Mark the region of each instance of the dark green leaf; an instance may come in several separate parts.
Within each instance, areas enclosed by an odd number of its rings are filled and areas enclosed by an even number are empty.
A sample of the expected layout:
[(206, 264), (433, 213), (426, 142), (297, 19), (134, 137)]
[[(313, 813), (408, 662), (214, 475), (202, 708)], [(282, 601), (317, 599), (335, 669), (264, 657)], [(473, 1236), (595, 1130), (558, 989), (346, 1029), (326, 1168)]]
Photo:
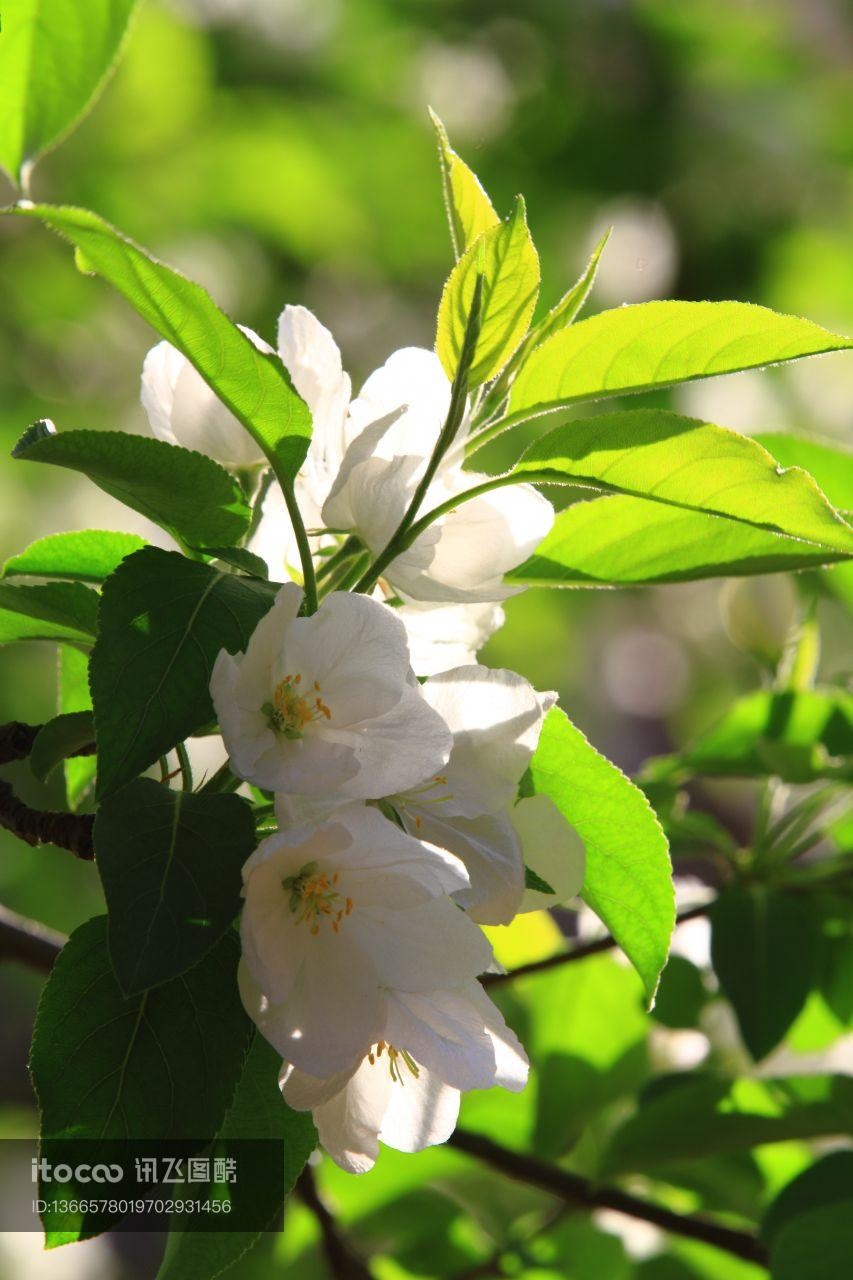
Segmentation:
[(2, 37), (0, 41), (0, 163), (17, 182), (39, 155), (60, 140), (86, 112), (118, 58), (136, 0), (85, 0), (85, 7), (73, 0), (18, 0), (4, 7)]
[(838, 516), (809, 474), (797, 468), (781, 470), (772, 456), (752, 440), (736, 432), (659, 409), (643, 409), (572, 421), (550, 432), (527, 448), (512, 474), (546, 482), (590, 484), (659, 503), (725, 517), (853, 556), (853, 532)]
[(535, 890), (542, 893), (553, 895), (557, 892), (553, 887), (529, 866), (525, 866), (525, 888)]
[(229, 565), (251, 576), (266, 580), (269, 576), (268, 567), (265, 561), (258, 555), (241, 547), (231, 546), (227, 547), (206, 547), (206, 554)]
[(848, 1134), (853, 1123), (853, 1081), (843, 1076), (810, 1078), (801, 1092), (798, 1080), (778, 1079), (766, 1084), (751, 1080), (735, 1082), (695, 1073), (676, 1078), (671, 1087), (641, 1098), (637, 1111), (615, 1131), (602, 1160), (601, 1171), (603, 1177), (630, 1171), (651, 1171), (676, 1162), (700, 1160), (772, 1143)]
[(847, 1211), (853, 1219), (853, 1151), (845, 1150), (830, 1153), (809, 1167), (785, 1186), (770, 1205), (762, 1221), (762, 1236), (770, 1242), (785, 1225), (803, 1213), (818, 1208), (823, 1205), (847, 1202)]
[(709, 997), (700, 972), (689, 960), (677, 955), (671, 955), (661, 978), (652, 1015), (657, 1021), (670, 1028), (696, 1028), (699, 1016)]
[(785, 1223), (774, 1237), (771, 1244), (770, 1265), (772, 1280), (836, 1280), (849, 1273), (853, 1249), (853, 1197), (848, 1195), (846, 1200), (819, 1206), (802, 1213)]
[(510, 395), (510, 414), (518, 419), (527, 418), (583, 400), (633, 393), (836, 350), (850, 349), (853, 342), (799, 317), (779, 314), (759, 306), (734, 302), (652, 301), (608, 310), (563, 330), (535, 349), (518, 374)]
[(100, 616), (101, 636), (91, 656), (91, 683), (99, 758), (98, 789), (102, 797), (135, 777), (164, 753), (215, 717), (208, 687), (214, 660), (222, 647), (233, 653), (244, 649), (253, 630), (273, 601), (274, 586), (221, 571), (170, 552), (148, 547), (128, 558), (104, 586)]
[(541, 586), (624, 586), (679, 582), (723, 576), (738, 576), (810, 568), (845, 559), (845, 553), (822, 550), (813, 545), (713, 515), (673, 508), (630, 497), (620, 495), (576, 503), (558, 514), (553, 528), (530, 559), (506, 576), (509, 582)]
[(80, 749), (94, 743), (94, 725), (91, 711), (85, 710), (59, 715), (44, 725), (36, 737), (29, 757), (30, 767), (39, 781), (45, 781), (54, 767)]
[(86, 431), (58, 432), (49, 424), (37, 424), (24, 435), (12, 453), (15, 458), (58, 465), (85, 474), (104, 491), (150, 519), (190, 546), (204, 547), (239, 540), (248, 527), (250, 512), (238, 482), (212, 458), (151, 438), (116, 432)]
[[(23, 216), (34, 217), (71, 242), (84, 255), (87, 268), (98, 273), (114, 286), (152, 327), (192, 362), (227, 408), (242, 422), (270, 460), (286, 475), (293, 479), (305, 458), (311, 433), (311, 416), (306, 405), (297, 394), (281, 361), (274, 355), (262, 353), (216, 305), (204, 289), (157, 260), (96, 215), (83, 209), (33, 205), (15, 209)], [(230, 536), (218, 539), (219, 543), (233, 541)]]
[(98, 608), (98, 596), (96, 592), (79, 583), (53, 583), (35, 586), (0, 583), (0, 645), (23, 639), (47, 639), (70, 643), (91, 644), (97, 632)]
[(823, 777), (844, 777), (853, 774), (853, 697), (843, 689), (825, 689), (775, 693), (757, 691), (737, 701), (716, 725), (698, 738), (679, 758), (681, 764), (694, 772), (717, 776), (752, 776), (775, 775), (790, 783), (807, 783)]
[(104, 800), (98, 810), (93, 831), (95, 853), (109, 912), (109, 949), (122, 990), (129, 996), (173, 978), (197, 964), (222, 935), (240, 911), (241, 868), (255, 847), (254, 825), (250, 806), (237, 795), (195, 794), (172, 790), (150, 779), (136, 779)]
[[(310, 1113), (295, 1112), (284, 1103), (277, 1082), (280, 1066), (280, 1057), (259, 1034), (255, 1034), (232, 1105), (217, 1136), (218, 1140), (254, 1138), (280, 1139), (284, 1146), (284, 1194), (288, 1194), (317, 1141), (316, 1133)], [(257, 1238), (261, 1231), (193, 1232), (191, 1219), (175, 1217), (171, 1223), (166, 1255), (156, 1280), (211, 1280), (238, 1261)], [(232, 1190), (236, 1214), (243, 1205), (251, 1205), (255, 1221), (266, 1220), (270, 1228), (281, 1209), (278, 1187), (273, 1187), (250, 1166), (248, 1181), (239, 1180)]]
[(3, 577), (22, 575), (37, 577), (75, 579), (86, 582), (100, 583), (112, 573), (124, 557), (146, 546), (146, 540), (134, 534), (93, 530), (85, 530), (50, 535), (33, 543), (21, 553), (7, 560), (3, 569)]
[(806, 901), (760, 885), (749, 888), (732, 887), (724, 892), (711, 909), (713, 966), (723, 992), (733, 1005), (743, 1039), (754, 1059), (761, 1059), (778, 1044), (801, 1010), (812, 986), (817, 956), (818, 926), (814, 912)]
[(675, 904), (666, 838), (644, 794), (608, 760), (597, 752), (560, 709), (554, 707), (547, 715), (530, 768), (534, 791), (547, 794), (584, 841), (586, 866), (582, 897), (604, 922), (642, 978), (651, 1001), (666, 959), (675, 916)]
[[(252, 1028), (239, 999), (235, 977), (240, 945), (234, 934), (226, 934), (202, 962), (186, 975), (143, 994), (128, 998), (119, 989), (107, 949), (107, 918), (100, 915), (78, 928), (60, 953), (40, 1000), (29, 1065), (40, 1108), (42, 1142), (73, 1138), (184, 1139), (202, 1143), (220, 1127), (242, 1069)], [(44, 1216), (49, 1245), (83, 1237), (104, 1226), (103, 1217), (96, 1227), (83, 1216), (69, 1227), (68, 1215), (58, 1217)]]

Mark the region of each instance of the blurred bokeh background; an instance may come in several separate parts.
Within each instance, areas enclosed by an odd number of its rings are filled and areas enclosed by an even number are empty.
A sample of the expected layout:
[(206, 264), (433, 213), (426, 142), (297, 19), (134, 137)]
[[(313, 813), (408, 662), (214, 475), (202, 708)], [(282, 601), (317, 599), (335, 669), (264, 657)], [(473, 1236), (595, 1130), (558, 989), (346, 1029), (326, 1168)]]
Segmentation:
[[(543, 265), (543, 308), (574, 280), (606, 225), (615, 228), (590, 301), (591, 310), (667, 296), (758, 301), (846, 332), (853, 330), (853, 127), (853, 25), (848, 0), (449, 0), (145, 0), (118, 72), (81, 128), (37, 168), (35, 197), (89, 206), (205, 285), (232, 316), (271, 339), (282, 304), (302, 301), (335, 332), (356, 385), (397, 346), (432, 343), (436, 305), (451, 259), (427, 103), (443, 117), (455, 146), (479, 174), (500, 212), (522, 190)], [(562, 703), (595, 744), (629, 771), (710, 723), (738, 692), (756, 685), (759, 669), (727, 639), (719, 607), (720, 582), (623, 592), (531, 592), (509, 604), (508, 623), (485, 655), (560, 690)], [(146, 430), (138, 396), (140, 366), (153, 337), (106, 285), (76, 272), (67, 248), (33, 224), (6, 220), (0, 227), (0, 441), (5, 455), (32, 419), (50, 416), (61, 426)], [(375, 1264), (378, 1278), (464, 1274), (503, 1247), (507, 1228), (540, 1209), (542, 1200), (481, 1173), (462, 1179), (460, 1158), (444, 1151), (408, 1162), (387, 1152), (369, 1180), (330, 1179), (345, 1220), (388, 1257)], [(853, 420), (853, 363), (841, 356), (688, 386), (670, 400), (682, 411), (749, 432), (795, 430), (838, 439)], [(663, 1030), (640, 1013), (639, 984), (609, 958), (578, 974), (560, 1053), (583, 1060), (590, 1080), (618, 1100), (676, 1051), (655, 1041)], [(37, 536), (67, 527), (144, 528), (128, 511), (76, 476), (6, 461), (0, 468), (0, 557), (21, 549)], [(657, 1258), (659, 1239), (626, 1239), (573, 1217), (530, 1275), (674, 1280), (759, 1274), (700, 1247)], [(0, 839), (0, 901), (64, 931), (99, 908), (92, 870), (53, 850), (32, 851)], [(33, 1127), (24, 1062), (39, 981), (7, 969), (0, 976), (5, 1053), (0, 1082), (5, 1133)], [(44, 720), (54, 712), (56, 654), (46, 643), (0, 651), (0, 719)], [(103, 1243), (37, 1257), (38, 1240), (21, 1238), (0, 1244), (0, 1276), (153, 1275), (151, 1261), (125, 1262)], [(312, 1223), (296, 1209), (284, 1241), (232, 1273), (320, 1275)], [(830, 679), (849, 665), (841, 614), (825, 603), (823, 672)], [(538, 1092), (521, 1101), (485, 1103), (511, 1132), (536, 1124)], [(777, 1166), (741, 1177), (744, 1198), (786, 1178), (799, 1157), (774, 1149)], [(737, 827), (747, 798), (730, 785), (716, 799)], [(698, 1031), (683, 1053), (707, 1055), (710, 1042)], [(539, 937), (519, 941), (520, 953), (554, 944)], [(8, 773), (28, 796), (23, 769)], [(594, 1124), (581, 1140), (595, 1146)]]

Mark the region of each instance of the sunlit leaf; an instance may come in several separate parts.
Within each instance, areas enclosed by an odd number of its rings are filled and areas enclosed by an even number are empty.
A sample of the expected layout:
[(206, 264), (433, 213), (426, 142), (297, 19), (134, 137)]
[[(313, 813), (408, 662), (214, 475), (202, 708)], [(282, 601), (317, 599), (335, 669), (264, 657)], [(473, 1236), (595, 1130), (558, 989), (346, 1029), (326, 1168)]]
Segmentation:
[(85, 582), (100, 583), (113, 572), (123, 558), (146, 545), (145, 539), (133, 534), (95, 530), (84, 530), (53, 534), (38, 540), (21, 552), (9, 558), (3, 567), (2, 577), (27, 576), (48, 578), (75, 579)]
[(439, 160), (441, 171), (443, 193), (455, 258), (461, 257), (480, 235), (498, 224), (499, 219), (487, 194), (475, 174), (451, 147), (446, 129), (437, 115), (430, 109), (430, 116), (437, 133)]
[(558, 514), (554, 526), (530, 559), (506, 575), (509, 582), (543, 586), (623, 586), (691, 581), (704, 578), (759, 574), (816, 567), (848, 558), (844, 552), (833, 551), (718, 516), (675, 508), (620, 495), (576, 503)]
[(765, 448), (785, 467), (800, 467), (811, 474), (836, 509), (843, 512), (853, 512), (853, 453), (838, 442), (832, 444), (809, 437), (778, 433), (761, 433), (753, 438)]
[(51, 639), (71, 643), (91, 644), (97, 632), (98, 595), (94, 590), (80, 583), (57, 582), (40, 585), (22, 585), (0, 582), (0, 645), (24, 639)]
[(436, 349), (448, 378), (452, 380), (456, 373), (478, 277), (483, 279), (479, 337), (468, 381), (472, 388), (498, 373), (526, 334), (535, 305), (539, 284), (539, 260), (527, 227), (524, 204), (520, 196), (509, 218), (483, 234), (460, 259), (446, 283), (439, 308)]
[(16, 0), (4, 7), (2, 33), (0, 37), (0, 163), (16, 181), (39, 156), (70, 130), (87, 110), (118, 58), (136, 0), (39, 0)]
[(735, 302), (652, 301), (605, 311), (559, 332), (534, 351), (518, 374), (510, 393), (510, 415), (526, 419), (578, 401), (639, 392), (702, 378), (853, 347), (852, 341), (801, 318), (779, 314), (759, 306)]
[(774, 458), (751, 439), (735, 432), (660, 409), (644, 409), (573, 421), (550, 432), (529, 446), (511, 474), (543, 481), (586, 483), (659, 503), (726, 517), (853, 556), (853, 531), (839, 518), (809, 474), (797, 467), (781, 471)]
[(557, 707), (548, 712), (530, 769), (534, 791), (548, 795), (583, 840), (587, 860), (582, 897), (609, 929), (642, 978), (649, 1000), (653, 998), (668, 952), (675, 915), (675, 904), (666, 836), (643, 793), (619, 769), (597, 751)]
[(216, 306), (205, 289), (153, 257), (98, 216), (84, 209), (29, 204), (16, 206), (15, 213), (38, 219), (73, 244), (83, 257), (85, 268), (100, 275), (122, 293), (143, 319), (190, 360), (225, 405), (241, 421), (270, 460), (290, 479), (296, 474), (306, 454), (311, 432), (311, 418), (308, 408), (295, 391), (282, 362), (275, 356), (259, 351), (244, 333)]

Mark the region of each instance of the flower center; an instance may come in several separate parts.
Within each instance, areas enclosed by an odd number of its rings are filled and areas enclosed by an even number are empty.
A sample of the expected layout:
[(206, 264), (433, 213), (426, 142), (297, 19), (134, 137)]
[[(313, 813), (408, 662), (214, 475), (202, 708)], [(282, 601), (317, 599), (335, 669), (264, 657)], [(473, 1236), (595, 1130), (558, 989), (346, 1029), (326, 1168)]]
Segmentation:
[(402, 1066), (406, 1067), (411, 1075), (415, 1078), (419, 1078), (420, 1068), (408, 1052), (404, 1049), (400, 1049), (381, 1040), (377, 1044), (375, 1049), (368, 1052), (367, 1059), (371, 1066), (383, 1057), (383, 1053), (387, 1053), (388, 1066), (392, 1081), (403, 1086)]
[[(441, 790), (448, 786), (448, 778), (444, 775), (438, 775), (415, 789), (411, 790), (401, 797), (396, 798), (399, 808), (404, 812), (407, 808), (407, 801), (421, 806), (436, 805), (449, 801), (452, 797), (451, 793)], [(422, 818), (415, 814), (410, 816), (417, 831), (422, 825)], [(440, 794), (432, 794), (438, 789)]]
[(270, 726), (288, 740), (297, 740), (303, 738), (306, 727), (312, 722), (331, 718), (331, 711), (320, 695), (320, 683), (314, 680), (312, 690), (306, 691), (301, 688), (301, 674), (286, 675), (273, 691), (272, 700), (261, 707), (268, 719)]
[(310, 862), (303, 865), (297, 873), (282, 880), (282, 887), (289, 892), (289, 908), (297, 918), (296, 923), (309, 923), (311, 934), (316, 936), (324, 920), (330, 923), (333, 931), (338, 932), (342, 921), (353, 909), (353, 900), (338, 891), (339, 872), (330, 874), (319, 869), (317, 862)]

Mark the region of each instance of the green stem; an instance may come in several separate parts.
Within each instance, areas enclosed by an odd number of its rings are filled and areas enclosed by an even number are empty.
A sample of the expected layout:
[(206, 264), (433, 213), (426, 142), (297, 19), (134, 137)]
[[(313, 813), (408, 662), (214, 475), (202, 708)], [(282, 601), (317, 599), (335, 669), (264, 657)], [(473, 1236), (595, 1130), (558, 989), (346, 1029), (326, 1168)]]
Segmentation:
[(188, 792), (192, 792), (193, 788), (193, 773), (187, 750), (185, 744), (182, 742), (176, 745), (175, 749), (179, 764), (182, 778), (182, 786), (184, 791)]
[(356, 535), (348, 536), (343, 544), (321, 564), (317, 571), (317, 578), (318, 584), (335, 572), (345, 561), (350, 559), (363, 548), (360, 538)]
[(317, 585), (311, 549), (305, 527), (296, 499), (292, 481), (280, 473), (278, 466), (274, 463), (273, 468), (282, 491), (297, 543), (301, 563), (305, 601), (305, 612), (310, 615), (316, 612), (318, 605)]
[(464, 418), (467, 404), (469, 374), (476, 351), (480, 328), (483, 276), (479, 274), (476, 281), (455, 377), (453, 381), (447, 417), (427, 466), (404, 515), (388, 543), (372, 565), (354, 585), (353, 590), (362, 593), (371, 590), (385, 569), (413, 539), (406, 539), (441, 462), (454, 440)]
[(257, 531), (262, 517), (264, 500), (273, 481), (274, 475), (272, 469), (266, 469), (261, 478), (252, 506), (252, 512), (249, 525), (243, 540), (243, 545), (247, 546)]

